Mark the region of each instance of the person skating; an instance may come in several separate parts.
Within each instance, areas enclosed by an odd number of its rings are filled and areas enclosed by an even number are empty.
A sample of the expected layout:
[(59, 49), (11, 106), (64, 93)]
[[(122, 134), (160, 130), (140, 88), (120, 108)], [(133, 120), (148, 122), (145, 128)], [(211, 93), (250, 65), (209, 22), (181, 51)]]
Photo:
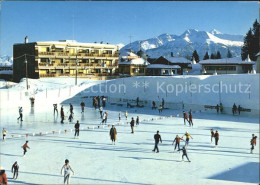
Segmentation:
[(158, 108), (159, 115), (161, 112), (162, 114), (163, 107), (161, 104)]
[(2, 166), (0, 169), (0, 183), (1, 185), (4, 184), (8, 184), (8, 180), (6, 175), (5, 170)]
[(131, 129), (131, 133), (134, 133), (134, 126), (135, 122), (133, 116), (132, 119), (130, 123)]
[(70, 102), (70, 114), (74, 113), (73, 112), (73, 106)]
[(111, 130), (110, 128), (110, 139), (112, 140), (112, 144), (116, 145), (115, 144), (115, 142), (117, 138), (117, 132), (115, 127), (113, 123)]
[(61, 118), (61, 123), (65, 123), (63, 122), (65, 117), (64, 112), (63, 106), (61, 106), (61, 112), (60, 110)]
[(220, 104), (220, 111), (222, 114), (223, 110), (223, 106), (221, 102)]
[(186, 132), (182, 137), (183, 139), (184, 135), (186, 137), (186, 141), (185, 146), (187, 147), (189, 143), (189, 140), (190, 138), (193, 139), (191, 135), (186, 131)]
[(242, 111), (242, 108), (239, 104), (238, 108), (238, 112), (240, 116), (241, 109)]
[(19, 166), (17, 162), (17, 160), (12, 166), (11, 171), (13, 174), (13, 179), (17, 179), (18, 178), (18, 174)]
[(137, 97), (136, 102), (136, 106), (139, 107), (139, 97)]
[(254, 134), (252, 134), (252, 138), (250, 142), (251, 146), (251, 150), (250, 153), (253, 153), (254, 147), (255, 145), (256, 147), (256, 144), (257, 136), (254, 136)]
[(175, 139), (173, 141), (172, 145), (173, 145), (175, 141), (175, 145), (174, 152), (176, 149), (178, 145), (178, 150), (180, 150), (180, 142), (181, 140), (185, 141), (177, 135), (176, 135)]
[(105, 125), (107, 123), (108, 115), (107, 111), (106, 113), (105, 111), (105, 121), (104, 119)]
[(139, 116), (137, 116), (136, 121), (136, 125), (139, 125)]
[(81, 113), (85, 113), (84, 112), (85, 103), (82, 101), (80, 105), (81, 107)]
[(236, 114), (237, 108), (236, 104), (234, 102), (232, 110), (233, 115)]
[(74, 138), (76, 138), (76, 136), (79, 137), (79, 132), (80, 128), (79, 130), (80, 126), (78, 119), (75, 125), (74, 124), (75, 131)]
[(54, 116), (56, 111), (58, 116), (58, 111), (57, 104), (53, 104), (54, 110)]
[(102, 118), (103, 112), (103, 107), (101, 105), (99, 108), (100, 117)]
[(193, 118), (191, 112), (189, 112), (189, 125), (192, 126), (193, 126)]
[(4, 127), (2, 131), (3, 137), (4, 142), (5, 141), (5, 137), (6, 137), (8, 131), (7, 131)]
[(21, 106), (19, 109), (19, 115), (20, 115), (17, 119), (17, 120), (21, 119), (19, 120), (23, 121), (23, 108)]
[(126, 111), (125, 111), (125, 116), (126, 120), (128, 116), (128, 112)]
[(183, 146), (183, 148), (178, 150), (178, 151), (182, 150), (183, 154), (182, 157), (182, 161), (184, 161), (184, 156), (186, 156), (186, 157), (189, 163), (190, 162), (191, 162), (188, 157), (187, 152), (185, 146)]
[(164, 107), (165, 102), (163, 98), (162, 99), (162, 105), (161, 103), (162, 107), (163, 109)]
[(118, 115), (119, 121), (121, 121), (121, 110)]
[(184, 110), (183, 112), (184, 124), (185, 126), (186, 124), (186, 119), (188, 123), (189, 122), (187, 114)]
[(218, 145), (219, 137), (219, 134), (217, 130), (216, 131), (214, 135), (215, 141), (215, 149)]
[(152, 103), (152, 110), (155, 109), (156, 109), (156, 104), (154, 100)]
[(211, 142), (212, 144), (213, 140), (215, 134), (213, 128), (211, 128), (210, 132), (211, 130)]
[(27, 148), (30, 149), (29, 145), (28, 147), (28, 142), (30, 141), (26, 141), (26, 142), (22, 147), (24, 151), (23, 153), (23, 157), (26, 153), (27, 151)]
[(66, 158), (65, 163), (62, 168), (61, 170), (61, 174), (62, 176), (62, 171), (64, 171), (64, 184), (66, 184), (66, 181), (68, 185), (70, 182), (71, 171), (73, 174), (74, 175), (75, 174), (70, 165), (69, 164), (69, 160), (67, 159)]
[(156, 132), (158, 133), (154, 135), (155, 145), (153, 150), (151, 151), (155, 152), (156, 149), (157, 151), (158, 154), (159, 152), (159, 147), (158, 149), (159, 140), (162, 144), (162, 140), (161, 137), (159, 133), (159, 131)]
[(217, 113), (219, 113), (219, 107), (218, 103), (216, 107)]
[(72, 123), (73, 117), (73, 113), (74, 115), (73, 111), (72, 114), (71, 112), (68, 119), (70, 123), (71, 121)]
[(106, 107), (106, 99), (103, 95), (102, 100), (102, 106), (105, 107)]

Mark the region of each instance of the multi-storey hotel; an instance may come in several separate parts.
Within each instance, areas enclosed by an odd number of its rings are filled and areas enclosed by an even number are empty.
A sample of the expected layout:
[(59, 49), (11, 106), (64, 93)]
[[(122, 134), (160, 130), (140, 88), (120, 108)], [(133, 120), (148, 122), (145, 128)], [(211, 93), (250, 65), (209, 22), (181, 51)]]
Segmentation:
[(84, 76), (91, 75), (100, 76), (113, 75), (117, 72), (118, 64), (119, 52), (117, 46), (115, 45), (100, 43), (81, 43), (74, 41), (70, 40), (66, 40), (45, 42), (34, 42), (28, 43), (27, 38), (26, 38), (24, 43), (18, 44), (14, 44), (13, 49), (14, 64), (13, 67), (13, 81), (19, 82), (21, 78), (27, 77), (26, 75), (30, 78), (48, 77), (61, 76), (70, 76), (75, 75)]

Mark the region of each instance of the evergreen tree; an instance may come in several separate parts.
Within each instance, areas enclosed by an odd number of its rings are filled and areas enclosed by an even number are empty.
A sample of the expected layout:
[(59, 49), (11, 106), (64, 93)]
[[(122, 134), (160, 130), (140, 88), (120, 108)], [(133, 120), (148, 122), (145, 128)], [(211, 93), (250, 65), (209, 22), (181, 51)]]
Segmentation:
[(197, 64), (200, 60), (199, 61), (199, 56), (196, 50), (195, 49), (192, 55), (192, 58), (194, 58)]
[(241, 54), (242, 60), (245, 60), (249, 54), (250, 59), (255, 61), (256, 60), (256, 56), (255, 55), (259, 52), (260, 48), (260, 41), (259, 32), (260, 26), (258, 21), (256, 19), (251, 30), (251, 27), (244, 38), (244, 44), (241, 50)]
[(221, 59), (221, 55), (219, 51), (218, 50), (215, 58), (217, 59)]
[(208, 52), (207, 51), (203, 59), (204, 60), (210, 59), (209, 58)]
[(215, 59), (215, 54), (213, 52), (210, 56), (210, 59)]
[(232, 58), (232, 55), (229, 49), (228, 48), (227, 57), (228, 58)]

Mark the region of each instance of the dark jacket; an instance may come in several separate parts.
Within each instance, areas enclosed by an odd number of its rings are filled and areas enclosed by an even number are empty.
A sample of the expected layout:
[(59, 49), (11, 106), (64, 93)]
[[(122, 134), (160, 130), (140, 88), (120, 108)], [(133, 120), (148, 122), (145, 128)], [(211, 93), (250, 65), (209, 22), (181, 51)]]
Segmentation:
[(133, 119), (130, 123), (131, 127), (135, 126), (134, 125), (134, 121)]
[(162, 142), (160, 134), (155, 134), (154, 137), (156, 143), (158, 143), (160, 140)]
[(187, 153), (185, 148), (177, 150), (179, 151), (182, 150), (183, 154), (183, 155), (187, 155)]
[(216, 132), (214, 136), (218, 141), (219, 139), (219, 133)]
[(79, 130), (80, 124), (78, 123), (76, 123), (74, 127), (75, 127), (76, 130)]

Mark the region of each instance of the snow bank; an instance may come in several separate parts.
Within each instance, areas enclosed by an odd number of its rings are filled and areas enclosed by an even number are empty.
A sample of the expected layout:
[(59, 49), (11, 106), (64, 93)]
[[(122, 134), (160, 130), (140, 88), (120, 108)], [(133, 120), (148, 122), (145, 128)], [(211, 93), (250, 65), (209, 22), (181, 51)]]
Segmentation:
[(224, 107), (224, 112), (231, 113), (231, 108), (234, 103), (241, 106), (242, 108), (251, 109), (250, 115), (259, 115), (259, 91), (259, 74), (240, 74), (238, 75), (222, 75), (210, 76), (206, 75), (186, 76), (156, 77), (135, 77), (119, 79), (109, 81), (105, 84), (98, 85), (89, 89), (84, 92), (86, 94), (96, 94), (108, 96), (111, 102), (126, 104), (127, 101), (136, 105), (135, 101), (138, 96), (143, 106), (151, 106), (153, 100), (155, 101), (157, 106), (162, 103), (162, 97), (165, 101), (165, 107), (170, 108), (184, 109), (201, 110), (205, 110), (204, 106), (207, 105), (215, 106), (221, 102)]

